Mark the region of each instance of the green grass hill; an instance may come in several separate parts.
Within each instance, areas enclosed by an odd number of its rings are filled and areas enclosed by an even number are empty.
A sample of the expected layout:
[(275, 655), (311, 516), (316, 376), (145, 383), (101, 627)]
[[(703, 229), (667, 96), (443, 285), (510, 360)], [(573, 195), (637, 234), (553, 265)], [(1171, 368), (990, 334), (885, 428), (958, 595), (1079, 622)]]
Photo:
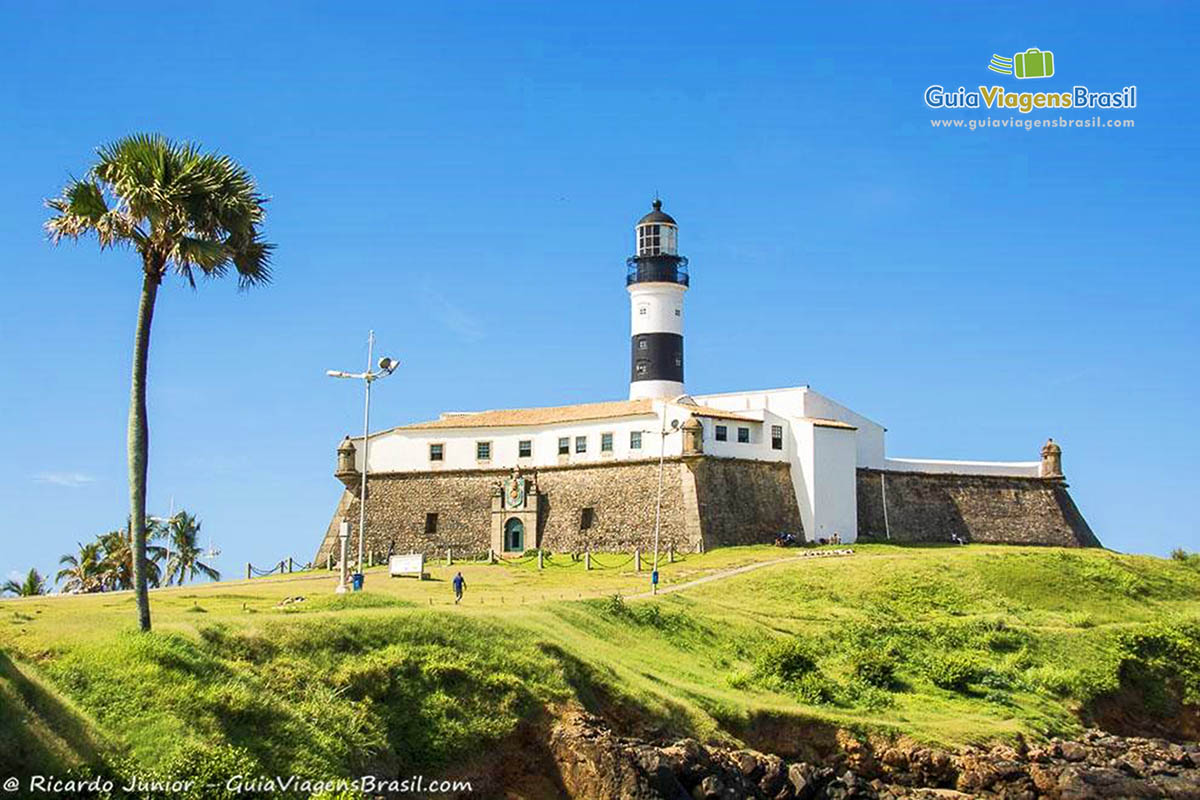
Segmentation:
[[(0, 773), (191, 775), (208, 781), (234, 774), (299, 774), (325, 778), (385, 769), (395, 774), (464, 774), (570, 705), (583, 705), (623, 733), (652, 737), (693, 736), (790, 755), (831, 747), (837, 736), (894, 737), (948, 745), (1075, 733), (1084, 724), (1194, 736), (1200, 693), (1200, 569), (1192, 563), (1090, 550), (987, 546), (925, 547), (861, 545), (852, 556), (817, 558), (769, 547), (728, 548), (662, 565), (664, 594), (646, 598), (647, 574), (634, 574), (630, 556), (599, 555), (593, 569), (554, 553), (540, 572), (533, 557), (506, 564), (433, 565), (430, 580), (389, 579), (381, 568), (369, 571), (364, 593), (336, 596), (334, 575), (324, 571), (154, 591), (155, 632), (138, 635), (130, 593), (0, 601)], [(460, 568), (469, 584), (463, 605), (453, 605), (449, 580)]]

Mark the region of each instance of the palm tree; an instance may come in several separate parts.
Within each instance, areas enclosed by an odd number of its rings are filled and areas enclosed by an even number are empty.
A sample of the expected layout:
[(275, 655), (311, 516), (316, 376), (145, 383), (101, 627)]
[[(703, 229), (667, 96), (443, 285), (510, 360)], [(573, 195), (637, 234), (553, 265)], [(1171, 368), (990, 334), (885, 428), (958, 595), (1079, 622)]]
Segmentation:
[(56, 574), (56, 581), (64, 582), (63, 589), (69, 593), (88, 593), (103, 590), (103, 578), (102, 563), (104, 555), (100, 543), (97, 541), (79, 545), (79, 553), (62, 555), (59, 563), (67, 566)]
[[(106, 591), (134, 588), (133, 567), (134, 561), (130, 535), (128, 526), (125, 530), (114, 530), (96, 537), (103, 553), (100, 565), (102, 586)], [(165, 548), (150, 543), (161, 535), (161, 525), (153, 520), (147, 520), (147, 580), (150, 586), (157, 587), (161, 581), (161, 570), (160, 563), (166, 554)]]
[(202, 554), (198, 541), (201, 524), (196, 518), (185, 511), (181, 511), (169, 520), (167, 527), (169, 557), (167, 563), (165, 584), (170, 585), (173, 579), (177, 585), (183, 585), (185, 578), (190, 581), (199, 573), (212, 580), (221, 580), (219, 571), (198, 559)]
[(32, 567), (23, 581), (8, 580), (0, 589), (0, 593), (8, 592), (21, 597), (36, 596), (46, 594), (45, 579)]
[(173, 141), (156, 134), (135, 134), (97, 149), (98, 160), (81, 179), (72, 179), (60, 195), (45, 202), (54, 213), (45, 226), (53, 243), (95, 234), (101, 249), (123, 246), (134, 248), (141, 259), (142, 285), (135, 335), (127, 441), (132, 542), (132, 573), (141, 630), (150, 630), (146, 522), (146, 493), (148, 454), (148, 428), (146, 406), (146, 377), (152, 320), (158, 288), (169, 269), (179, 274), (194, 288), (197, 271), (205, 277), (221, 277), (235, 270), (240, 289), (269, 281), (272, 246), (259, 238), (266, 198), (259, 194), (251, 174), (228, 157), (202, 152), (195, 144)]

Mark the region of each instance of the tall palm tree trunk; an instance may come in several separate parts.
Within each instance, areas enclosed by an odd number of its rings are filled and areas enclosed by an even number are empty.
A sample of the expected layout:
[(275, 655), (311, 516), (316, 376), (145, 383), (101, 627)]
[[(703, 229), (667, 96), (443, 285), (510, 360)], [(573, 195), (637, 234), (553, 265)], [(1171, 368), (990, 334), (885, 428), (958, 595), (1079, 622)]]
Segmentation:
[(145, 271), (139, 306), (135, 338), (127, 438), (130, 500), (130, 521), (133, 557), (133, 577), (140, 628), (149, 632), (151, 625), (148, 591), (146, 549), (146, 495), (149, 440), (146, 397), (146, 379), (151, 328), (156, 297), (161, 277), (159, 270), (148, 265)]

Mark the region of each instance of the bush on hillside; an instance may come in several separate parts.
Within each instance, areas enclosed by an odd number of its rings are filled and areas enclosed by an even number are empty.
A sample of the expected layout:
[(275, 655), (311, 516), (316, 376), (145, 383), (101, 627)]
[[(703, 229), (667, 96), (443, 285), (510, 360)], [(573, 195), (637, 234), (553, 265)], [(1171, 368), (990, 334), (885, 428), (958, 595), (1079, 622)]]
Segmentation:
[(966, 691), (971, 683), (979, 681), (985, 673), (979, 658), (973, 653), (951, 651), (947, 652), (935, 651), (927, 655), (922, 666), (925, 676), (935, 685), (944, 689), (960, 692)]
[(891, 688), (895, 683), (896, 661), (890, 654), (877, 650), (860, 650), (851, 655), (851, 672), (857, 679), (870, 686), (885, 689)]
[(1122, 687), (1136, 689), (1145, 700), (1148, 710), (1162, 715), (1175, 712), (1179, 703), (1200, 704), (1200, 621), (1164, 623), (1149, 629), (1123, 633), (1117, 639), (1118, 662), (1117, 677)]
[(785, 686), (798, 684), (804, 677), (818, 670), (815, 657), (807, 644), (798, 638), (782, 638), (774, 641), (760, 652), (755, 664), (755, 671), (758, 676), (773, 678)]

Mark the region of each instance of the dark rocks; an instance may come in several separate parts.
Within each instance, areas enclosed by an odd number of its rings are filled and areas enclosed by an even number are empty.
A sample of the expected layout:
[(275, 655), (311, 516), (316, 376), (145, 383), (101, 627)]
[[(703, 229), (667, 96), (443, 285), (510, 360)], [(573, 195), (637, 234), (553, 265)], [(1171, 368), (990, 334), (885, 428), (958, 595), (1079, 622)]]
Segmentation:
[(862, 742), (844, 739), (841, 751), (824, 763), (786, 762), (778, 756), (746, 749), (734, 751), (707, 746), (691, 738), (662, 747), (613, 735), (599, 719), (580, 711), (566, 714), (553, 729), (549, 746), (570, 798), (626, 798), (630, 800), (728, 800), (751, 798), (763, 800), (968, 800), (973, 797), (1000, 800), (1083, 800), (1087, 798), (1165, 798), (1169, 800), (1200, 800), (1200, 746), (1149, 739), (1125, 738), (1090, 730), (1076, 741), (1054, 741), (1030, 748), (1021, 740), (1015, 747), (967, 748), (957, 753), (917, 746), (887, 746), (877, 751)]

